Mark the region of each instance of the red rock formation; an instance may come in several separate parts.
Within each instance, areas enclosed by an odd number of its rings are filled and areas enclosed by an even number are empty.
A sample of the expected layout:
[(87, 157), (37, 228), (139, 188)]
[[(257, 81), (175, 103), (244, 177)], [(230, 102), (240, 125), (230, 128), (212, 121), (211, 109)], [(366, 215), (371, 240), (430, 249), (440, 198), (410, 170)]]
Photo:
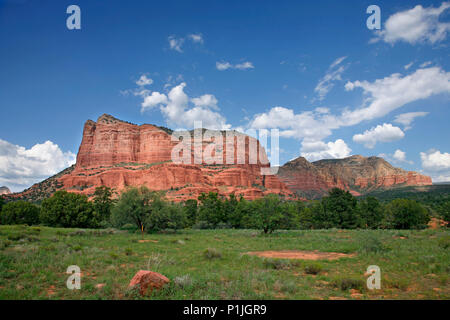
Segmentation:
[(150, 294), (154, 290), (159, 290), (165, 286), (165, 285), (171, 281), (163, 275), (159, 273), (145, 270), (139, 270), (135, 275), (130, 282), (128, 287), (130, 288), (138, 287), (139, 291), (141, 295), (146, 295)]
[(0, 195), (6, 195), (11, 193), (11, 192), (8, 187), (4, 186), (2, 187), (0, 187)]
[[(195, 147), (180, 150), (180, 158), (186, 152), (188, 164), (172, 162), (172, 151), (180, 142), (170, 136), (171, 130), (146, 124), (139, 126), (122, 121), (108, 115), (103, 115), (95, 122), (89, 120), (85, 123), (82, 142), (80, 146), (74, 170), (57, 178), (66, 190), (91, 195), (97, 186), (108, 186), (120, 191), (127, 187), (144, 185), (153, 190), (165, 190), (169, 199), (177, 201), (198, 197), (202, 192), (216, 191), (223, 195), (233, 194), (252, 199), (271, 193), (282, 194), (288, 196), (292, 194), (276, 176), (261, 176), (261, 169), (269, 166), (265, 152), (256, 139), (234, 132), (232, 138), (229, 132), (214, 131), (218, 140), (223, 139), (223, 147), (215, 149), (212, 140), (202, 142), (196, 150)], [(193, 132), (180, 132), (194, 143), (195, 137)], [(208, 164), (207, 153), (211, 155), (218, 163)], [(200, 165), (193, 162), (200, 153)], [(238, 164), (238, 154), (242, 156), (243, 164)], [(254, 147), (260, 154), (249, 152)]]
[(399, 168), (395, 168), (383, 159), (378, 157), (365, 157), (357, 155), (342, 159), (334, 159), (322, 160), (310, 163), (305, 159), (300, 157), (287, 163), (279, 169), (278, 177), (287, 185), (290, 190), (300, 195), (312, 197), (319, 197), (327, 193), (329, 189), (336, 187), (350, 191), (352, 194), (357, 195), (379, 188), (387, 188), (399, 186), (419, 186), (432, 184), (431, 178), (412, 171), (406, 171)]

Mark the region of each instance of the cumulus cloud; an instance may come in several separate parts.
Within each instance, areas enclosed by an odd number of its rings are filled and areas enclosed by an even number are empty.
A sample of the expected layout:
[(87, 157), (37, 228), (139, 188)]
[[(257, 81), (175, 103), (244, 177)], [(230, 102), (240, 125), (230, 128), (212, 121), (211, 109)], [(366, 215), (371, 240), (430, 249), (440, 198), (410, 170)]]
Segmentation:
[(355, 142), (364, 144), (365, 147), (370, 148), (374, 148), (377, 142), (390, 142), (398, 140), (404, 138), (404, 132), (398, 127), (393, 126), (390, 124), (385, 123), (382, 125), (377, 125), (377, 126), (365, 131), (363, 134), (357, 134), (353, 136), (353, 141)]
[(422, 163), (422, 167), (425, 171), (425, 173), (431, 175), (434, 182), (439, 182), (450, 181), (450, 153), (446, 152), (442, 153), (438, 150), (432, 149), (426, 152), (421, 152), (420, 155)]
[(196, 107), (209, 107), (215, 109), (217, 109), (218, 108), (217, 103), (218, 105), (218, 101), (214, 95), (210, 94), (206, 94), (199, 97), (191, 99), (193, 103)]
[(412, 44), (423, 43), (429, 43), (433, 44), (442, 41), (446, 38), (447, 33), (450, 29), (450, 23), (446, 22), (440, 22), (439, 19), (440, 15), (450, 7), (450, 2), (447, 1), (442, 3), (438, 8), (432, 7), (423, 8), (420, 4), (411, 9), (395, 13), (387, 19), (384, 25), (385, 29), (380, 31), (376, 31), (376, 38), (371, 40), (374, 42), (381, 40), (391, 44), (401, 41)]
[(314, 90), (318, 96), (318, 100), (323, 100), (330, 90), (334, 87), (334, 82), (342, 80), (341, 75), (345, 71), (346, 67), (340, 64), (348, 57), (344, 56), (336, 59), (329, 67), (324, 77), (321, 78), (318, 83)]
[(151, 85), (153, 82), (153, 80), (149, 78), (144, 74), (142, 75), (141, 75), (139, 79), (136, 82), (137, 85), (140, 86), (144, 86)]
[(406, 153), (403, 151), (399, 149), (398, 149), (394, 152), (393, 157), (394, 159), (401, 162), (405, 162), (406, 160)]
[[(365, 97), (363, 106), (355, 109), (345, 109), (340, 113), (332, 114), (328, 108), (317, 108), (313, 111), (303, 111), (297, 112), (290, 108), (276, 106), (265, 112), (257, 114), (249, 121), (248, 127), (256, 129), (265, 128), (280, 128), (280, 136), (301, 140), (316, 141), (321, 141), (331, 135), (335, 129), (358, 124), (364, 121), (374, 120), (402, 107), (406, 104), (438, 94), (450, 92), (450, 74), (437, 67), (425, 69), (420, 69), (411, 74), (404, 76), (396, 74), (371, 82), (365, 81), (348, 82), (345, 87), (349, 91), (361, 86)], [(408, 127), (415, 117), (424, 115), (421, 113), (411, 113), (395, 119)], [(400, 128), (393, 127), (398, 139), (403, 133)], [(370, 141), (365, 144), (370, 145)]]
[[(227, 124), (225, 118), (219, 112), (218, 101), (214, 95), (208, 94), (190, 99), (184, 91), (187, 83), (184, 82), (172, 88), (166, 96), (166, 94), (154, 91), (151, 95), (144, 96), (144, 100), (141, 104), (141, 110), (142, 112), (159, 106), (159, 109), (169, 124), (185, 128), (192, 128), (194, 125), (194, 121), (202, 121), (203, 127), (211, 129), (230, 129), (231, 125)], [(194, 106), (190, 106), (191, 101)]]
[(224, 61), (220, 62), (216, 62), (216, 66), (217, 70), (222, 71), (230, 69), (236, 69), (240, 70), (253, 69), (254, 67), (253, 63), (248, 61), (234, 65), (228, 62)]
[(408, 112), (410, 113), (405, 113), (397, 115), (394, 120), (394, 122), (402, 124), (404, 126), (404, 130), (408, 130), (411, 129), (411, 125), (415, 118), (419, 117), (423, 117), (429, 114), (427, 113), (429, 112)]
[(13, 191), (20, 191), (48, 177), (53, 175), (75, 163), (76, 157), (72, 152), (63, 152), (57, 145), (50, 141), (35, 145), (28, 150), (25, 147), (12, 144), (4, 140), (0, 139), (0, 185), (6, 185)]
[(356, 124), (364, 120), (369, 120), (383, 116), (411, 102), (427, 98), (440, 93), (450, 92), (450, 72), (446, 72), (437, 66), (424, 69), (418, 69), (413, 73), (403, 77), (397, 73), (384, 78), (375, 80), (374, 82), (362, 81), (347, 82), (344, 88), (348, 91), (359, 87), (363, 89), (363, 93), (367, 96), (365, 103), (368, 105), (352, 111), (347, 111), (342, 115), (347, 125), (351, 125)]
[(305, 157), (309, 161), (314, 161), (326, 158), (344, 158), (350, 156), (351, 149), (350, 149), (343, 139), (338, 139), (334, 142), (330, 141), (331, 142), (326, 143), (322, 141), (308, 141), (306, 140), (302, 142), (301, 152), (301, 156)]

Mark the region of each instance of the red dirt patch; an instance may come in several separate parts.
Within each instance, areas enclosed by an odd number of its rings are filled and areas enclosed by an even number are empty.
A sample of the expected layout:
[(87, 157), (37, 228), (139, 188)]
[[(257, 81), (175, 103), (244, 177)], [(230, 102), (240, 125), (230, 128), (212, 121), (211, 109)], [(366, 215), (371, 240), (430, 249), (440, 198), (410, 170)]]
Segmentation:
[(312, 251), (304, 251), (286, 250), (281, 251), (265, 251), (247, 252), (248, 255), (255, 255), (260, 257), (273, 258), (289, 259), (312, 260), (335, 260), (341, 258), (348, 257), (352, 257), (356, 254), (350, 254), (331, 252), (319, 252), (318, 250)]
[(157, 243), (160, 241), (154, 240), (138, 240), (139, 243), (143, 243), (150, 242)]

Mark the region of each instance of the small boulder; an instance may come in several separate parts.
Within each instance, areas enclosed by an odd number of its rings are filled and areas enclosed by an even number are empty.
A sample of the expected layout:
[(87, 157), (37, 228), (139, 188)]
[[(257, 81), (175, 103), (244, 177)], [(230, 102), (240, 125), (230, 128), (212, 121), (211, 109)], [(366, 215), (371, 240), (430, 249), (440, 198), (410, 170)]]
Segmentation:
[(141, 295), (145, 295), (152, 292), (153, 289), (159, 290), (166, 284), (170, 282), (168, 278), (163, 275), (159, 273), (145, 270), (139, 270), (135, 275), (130, 282), (128, 288), (132, 288), (139, 285), (139, 290)]

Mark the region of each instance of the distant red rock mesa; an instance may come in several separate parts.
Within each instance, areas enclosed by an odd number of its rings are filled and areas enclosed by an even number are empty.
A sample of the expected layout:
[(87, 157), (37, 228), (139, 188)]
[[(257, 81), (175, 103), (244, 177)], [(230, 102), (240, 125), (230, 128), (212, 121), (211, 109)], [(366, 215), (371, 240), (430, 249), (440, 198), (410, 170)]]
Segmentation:
[[(186, 159), (192, 159), (186, 163), (172, 162), (172, 153), (178, 155), (180, 142), (172, 138), (172, 130), (148, 124), (138, 125), (119, 120), (109, 115), (103, 114), (96, 122), (89, 120), (85, 123), (82, 140), (75, 165), (19, 193), (8, 195), (12, 198), (39, 201), (60, 189), (92, 196), (97, 186), (107, 186), (122, 192), (126, 187), (144, 185), (153, 190), (165, 190), (168, 200), (183, 201), (187, 199), (197, 199), (201, 193), (214, 192), (227, 196), (234, 194), (251, 200), (273, 193), (285, 196), (286, 198), (313, 199), (326, 195), (328, 190), (335, 187), (350, 191), (353, 195), (360, 195), (377, 189), (403, 186), (432, 185), (431, 178), (412, 171), (406, 171), (392, 166), (382, 158), (374, 157), (353, 156), (343, 159), (332, 159), (316, 161), (311, 163), (301, 157), (291, 161), (280, 167), (277, 175), (262, 175), (261, 170), (270, 168), (265, 151), (256, 139), (234, 131), (213, 131), (224, 139), (224, 144), (220, 153), (211, 152), (216, 159), (221, 158), (224, 164), (209, 164), (207, 159), (201, 157), (198, 165), (192, 160), (209, 152), (211, 141), (203, 141), (199, 148), (189, 148)], [(258, 150), (256, 160), (253, 153), (248, 151), (256, 145)], [(192, 132), (184, 132), (185, 137), (192, 137)], [(238, 154), (242, 156), (243, 161), (238, 161)], [(230, 132), (235, 137), (229, 138)], [(231, 164), (227, 156), (232, 159)]]
[(328, 190), (335, 187), (346, 190), (357, 196), (378, 189), (405, 186), (423, 186), (432, 184), (431, 178), (413, 171), (406, 171), (402, 169), (394, 167), (382, 158), (373, 156), (371, 157), (364, 157), (359, 155), (355, 155), (350, 157), (342, 159), (327, 159), (310, 163), (303, 156), (293, 160), (280, 167), (278, 174), (279, 179), (284, 182), (290, 190), (301, 196), (309, 198), (317, 198), (326, 194)]

